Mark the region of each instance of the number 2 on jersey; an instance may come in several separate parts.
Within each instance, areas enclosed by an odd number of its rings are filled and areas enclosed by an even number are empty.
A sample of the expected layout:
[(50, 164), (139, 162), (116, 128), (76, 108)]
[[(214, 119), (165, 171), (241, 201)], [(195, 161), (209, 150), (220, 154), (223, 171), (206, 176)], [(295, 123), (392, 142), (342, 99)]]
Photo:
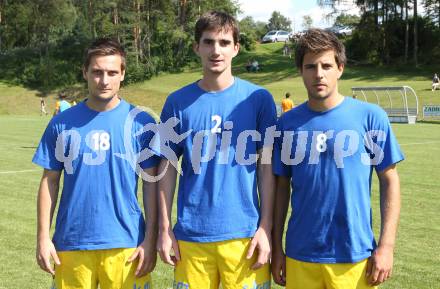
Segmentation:
[(221, 129), (220, 127), (222, 120), (221, 116), (217, 115), (213, 115), (211, 118), (211, 121), (216, 123), (215, 124), (214, 126), (211, 130), (211, 133), (221, 133)]

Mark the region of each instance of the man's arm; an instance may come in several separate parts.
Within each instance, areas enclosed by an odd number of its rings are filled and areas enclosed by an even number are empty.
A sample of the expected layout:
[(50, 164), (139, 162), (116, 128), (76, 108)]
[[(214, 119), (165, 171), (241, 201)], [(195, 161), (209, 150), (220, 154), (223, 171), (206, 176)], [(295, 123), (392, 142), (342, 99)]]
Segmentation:
[[(162, 159), (159, 165), (159, 174), (166, 170), (165, 174), (158, 184), (159, 197), (158, 204), (159, 214), (158, 212), (159, 220), (159, 225), (157, 247), (160, 257), (163, 262), (174, 266), (178, 260), (180, 262), (180, 254), (177, 241), (172, 230), (171, 218), (171, 214), (174, 195), (176, 185), (177, 171), (166, 159)], [(174, 256), (171, 255), (171, 250), (174, 250)]]
[[(143, 202), (145, 215), (146, 227), (145, 236), (143, 241), (128, 260), (130, 263), (137, 258), (140, 258), (135, 273), (136, 277), (140, 277), (145, 275), (153, 270), (156, 264), (157, 255), (156, 251), (157, 229), (157, 182), (149, 182), (145, 180), (142, 180)], [(157, 176), (157, 167), (152, 168), (144, 169), (145, 173), (150, 176)]]
[(50, 259), (52, 258), (58, 266), (60, 263), (55, 247), (50, 237), (50, 229), (55, 209), (57, 202), (61, 172), (62, 171), (56, 171), (44, 169), (43, 175), (41, 179), (37, 201), (37, 241), (36, 256), (37, 262), (41, 269), (53, 275), (56, 274), (51, 264)]
[(259, 227), (256, 232), (251, 242), (251, 244), (247, 254), (247, 259), (251, 258), (256, 248), (258, 251), (258, 258), (256, 262), (251, 268), (255, 270), (261, 267), (269, 261), (271, 252), (271, 240), (270, 236), (272, 228), (273, 208), (275, 185), (275, 178), (272, 172), (272, 168), (271, 164), (261, 164), (262, 149), (258, 153), (259, 156), (257, 164), (257, 182), (260, 199), (260, 210), (261, 214)]
[(290, 193), (290, 178), (282, 176), (278, 176), (276, 182), (275, 207), (278, 209), (274, 212), (273, 227), (272, 235), (273, 249), (271, 265), (272, 275), (275, 282), (276, 283), (284, 287), (286, 283), (286, 263), (285, 256), (282, 245), (282, 242), (285, 222), (289, 205)]
[(379, 179), (380, 189), (381, 228), (380, 236), (378, 246), (370, 258), (367, 270), (367, 276), (370, 284), (375, 285), (379, 285), (391, 277), (393, 264), (393, 254), (394, 250), (401, 205), (400, 196), (400, 184), (399, 177), (397, 173), (396, 166), (392, 165), (384, 170), (377, 173)]

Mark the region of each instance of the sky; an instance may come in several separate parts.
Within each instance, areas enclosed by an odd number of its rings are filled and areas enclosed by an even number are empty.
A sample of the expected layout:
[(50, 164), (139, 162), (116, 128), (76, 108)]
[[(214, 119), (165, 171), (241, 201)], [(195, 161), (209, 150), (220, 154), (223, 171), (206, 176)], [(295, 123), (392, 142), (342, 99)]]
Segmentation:
[[(239, 0), (240, 6), (243, 13), (237, 18), (241, 19), (246, 16), (252, 16), (254, 20), (267, 22), (271, 16), (273, 11), (278, 11), (292, 21), (292, 30), (297, 31), (303, 30), (303, 16), (308, 15), (312, 17), (313, 21), (313, 26), (316, 27), (324, 28), (332, 26), (334, 20), (326, 20), (325, 16), (331, 12), (331, 9), (327, 8), (319, 7), (316, 0), (274, 0), (270, 1), (266, 0)], [(350, 7), (342, 7), (349, 10), (345, 13), (359, 15), (359, 9), (353, 5)]]
[[(292, 21), (292, 29), (295, 32), (303, 30), (303, 16), (308, 15), (312, 17), (313, 21), (312, 27), (326, 28), (333, 25), (334, 20), (326, 20), (325, 16), (331, 12), (331, 9), (319, 7), (316, 0), (238, 0), (243, 13), (238, 16), (239, 21), (246, 16), (252, 16), (254, 20), (267, 22), (270, 18), (273, 11), (278, 11), (283, 15)], [(350, 14), (359, 15), (360, 11), (355, 5), (345, 5), (340, 7), (344, 10), (346, 14)]]

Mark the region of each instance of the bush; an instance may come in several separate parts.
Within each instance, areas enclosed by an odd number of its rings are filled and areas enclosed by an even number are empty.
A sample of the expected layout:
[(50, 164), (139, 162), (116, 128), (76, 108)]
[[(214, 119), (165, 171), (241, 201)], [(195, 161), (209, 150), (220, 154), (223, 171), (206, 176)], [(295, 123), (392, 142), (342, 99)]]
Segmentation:
[(143, 81), (149, 79), (154, 75), (156, 74), (156, 64), (154, 63), (157, 59), (150, 59), (149, 63), (143, 64), (145, 63), (141, 63), (137, 64), (136, 63), (135, 59), (129, 57), (127, 60), (127, 65), (125, 78), (124, 80), (125, 84), (129, 84)]
[(241, 33), (239, 42), (241, 46), (241, 48), (245, 50), (246, 51), (250, 51), (255, 50), (255, 48), (256, 42), (254, 38), (247, 34), (243, 33)]

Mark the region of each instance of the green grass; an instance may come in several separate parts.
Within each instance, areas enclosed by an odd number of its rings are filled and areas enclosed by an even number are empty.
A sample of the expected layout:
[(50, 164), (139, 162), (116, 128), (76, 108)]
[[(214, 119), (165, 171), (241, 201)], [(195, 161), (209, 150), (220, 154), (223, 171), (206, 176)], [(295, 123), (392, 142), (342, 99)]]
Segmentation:
[[(36, 195), (42, 171), (31, 163), (31, 158), (50, 117), (39, 117), (39, 105), (38, 92), (15, 86), (9, 86), (0, 82), (0, 212), (0, 247), (3, 251), (0, 255), (0, 289), (19, 288), (49, 288), (51, 280), (49, 276), (38, 268), (35, 261), (36, 219)], [(440, 263), (440, 221), (439, 217), (440, 199), (440, 183), (438, 177), (440, 170), (440, 128), (438, 124), (421, 123), (414, 125), (393, 125), (394, 130), (407, 159), (398, 166), (402, 187), (402, 208), (401, 221), (395, 257), (394, 277), (381, 288), (404, 288), (438, 289), (440, 282), (438, 267)], [(234, 74), (262, 85), (271, 91), (278, 103), (286, 92), (291, 91), (295, 104), (306, 100), (306, 93), (299, 75), (289, 58), (283, 57), (281, 51), (282, 43), (259, 45), (255, 52), (241, 54), (234, 62)], [(352, 86), (409, 85), (415, 89), (421, 104), (440, 104), (440, 91), (430, 92), (431, 69), (415, 69), (411, 67), (380, 68), (374, 67), (354, 67), (348, 66), (340, 83), (340, 92), (350, 96)], [(164, 74), (143, 83), (123, 87), (122, 94), (128, 101), (151, 108), (159, 115), (167, 94), (201, 77), (201, 70), (188, 68), (185, 72), (177, 74)], [(155, 289), (172, 288), (172, 268), (159, 261), (153, 275)], [(377, 236), (379, 221), (379, 209), (377, 183), (375, 179), (373, 195), (374, 228)], [(249, 58), (257, 58), (263, 65), (263, 71), (256, 73), (245, 73), (244, 65)], [(47, 97), (48, 112), (53, 112), (55, 91)], [(3, 174), (3, 172), (32, 170), (28, 172)], [(78, 84), (77, 91), (81, 91), (82, 86)]]
[[(440, 183), (437, 178), (440, 171), (440, 125), (423, 123), (414, 125), (393, 125), (394, 130), (407, 159), (398, 166), (402, 187), (402, 208), (401, 221), (395, 256), (394, 277), (381, 288), (409, 288), (438, 289), (440, 278), (438, 272), (440, 240), (440, 224), (438, 214), (440, 206)], [(51, 278), (38, 268), (35, 261), (36, 219), (36, 196), (41, 173), (41, 169), (31, 163), (31, 159), (43, 131), (49, 120), (49, 117), (29, 116), (0, 116), (0, 125), (2, 129), (0, 141), (0, 193), (1, 197), (0, 208), (1, 215), (0, 222), (0, 245), (3, 252), (0, 256), (0, 263), (3, 268), (0, 272), (0, 288), (49, 288)], [(156, 289), (166, 289), (172, 286), (172, 269), (159, 261), (153, 276)], [(375, 180), (373, 195), (374, 228), (377, 236), (379, 221), (379, 210), (377, 184)], [(4, 171), (35, 170), (28, 172), (3, 174)]]
[[(233, 71), (234, 75), (252, 81), (265, 87), (271, 92), (278, 103), (283, 99), (286, 92), (291, 92), (292, 100), (297, 104), (306, 100), (307, 95), (300, 76), (294, 65), (294, 59), (282, 56), (282, 43), (257, 45), (256, 51), (242, 53), (234, 60)], [(347, 65), (339, 85), (339, 91), (345, 95), (352, 95), (351, 87), (358, 86), (400, 86), (407, 85), (414, 89), (419, 99), (420, 109), (423, 104), (440, 104), (440, 91), (431, 92), (431, 79), (435, 67), (425, 67), (415, 68), (411, 65), (406, 66), (392, 67), (357, 66)], [(132, 103), (149, 107), (159, 115), (167, 95), (185, 85), (201, 78), (202, 73), (200, 68), (187, 68), (184, 72), (175, 74), (165, 73), (148, 81), (123, 87), (121, 95)], [(39, 91), (8, 85), (0, 81), (0, 114), (23, 115), (39, 115)], [(248, 73), (245, 69), (246, 62), (252, 58), (256, 58), (263, 67), (263, 71), (256, 73)], [(53, 91), (46, 98), (49, 113), (53, 113), (57, 91)], [(84, 87), (82, 83), (69, 89), (71, 94), (80, 97), (84, 95)], [(392, 94), (393, 102), (398, 103), (401, 99), (400, 95)], [(367, 94), (368, 100), (373, 101), (375, 97)]]

